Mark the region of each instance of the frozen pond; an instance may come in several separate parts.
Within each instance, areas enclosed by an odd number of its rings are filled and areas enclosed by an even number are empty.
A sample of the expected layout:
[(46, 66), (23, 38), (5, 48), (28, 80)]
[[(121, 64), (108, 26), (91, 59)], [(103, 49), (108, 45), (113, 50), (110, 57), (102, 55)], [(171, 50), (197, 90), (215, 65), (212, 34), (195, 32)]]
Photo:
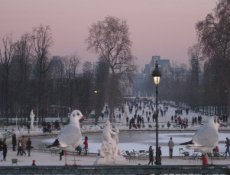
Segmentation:
[[(136, 131), (132, 130), (130, 131), (124, 131), (120, 132), (119, 136), (119, 140), (120, 140), (119, 146), (122, 151), (127, 150), (131, 150), (129, 151), (136, 150), (134, 151), (143, 150), (148, 150), (148, 149), (151, 144), (155, 150), (155, 132), (153, 131)], [(190, 152), (191, 154), (194, 150), (187, 150), (185, 146), (178, 145), (181, 143), (191, 140), (191, 139), (194, 134), (194, 132), (162, 132), (163, 133), (159, 133), (159, 146), (161, 146), (162, 154), (164, 156), (168, 156), (168, 148), (167, 144), (170, 138), (171, 137), (172, 137), (175, 144), (174, 149), (174, 155), (179, 155), (179, 148), (183, 148), (185, 150)], [(103, 133), (88, 133), (87, 135), (89, 139), (89, 151), (95, 153), (97, 153), (100, 148), (102, 139), (101, 138), (101, 134)], [(33, 137), (32, 140), (33, 144), (37, 145), (40, 144), (48, 143), (52, 143), (53, 142), (55, 137), (47, 137), (42, 136), (38, 137)], [(225, 132), (227, 133), (219, 133), (219, 143), (220, 141), (219, 148), (220, 152), (224, 152), (225, 151), (225, 147), (224, 142), (226, 137), (229, 137), (229, 133)], [(86, 134), (83, 135), (86, 136)]]
[[(130, 150), (128, 151), (136, 150), (134, 151), (143, 150), (148, 150), (151, 144), (155, 150), (155, 130), (149, 131), (143, 131), (130, 129), (132, 130), (120, 131), (119, 136), (119, 146), (121, 151)], [(187, 150), (185, 146), (180, 146), (179, 144), (187, 141), (192, 140), (191, 139), (195, 132), (191, 132), (180, 130), (182, 131), (177, 131), (173, 130), (172, 132), (168, 131), (163, 132), (159, 130), (159, 146), (161, 146), (162, 154), (164, 156), (168, 156), (168, 148), (167, 144), (171, 136), (175, 144), (174, 149), (174, 155), (179, 155), (179, 148), (182, 148), (192, 154), (193, 150)], [(87, 135), (89, 139), (89, 152), (97, 153), (101, 146), (102, 138), (101, 139), (102, 132), (95, 133), (88, 133)], [(159, 123), (164, 124), (171, 120), (171, 116), (174, 115), (176, 108), (172, 107), (169, 107), (167, 112), (164, 117), (159, 117)], [(49, 137), (34, 137), (32, 141), (35, 145), (48, 143), (52, 143), (56, 137), (51, 138)], [(200, 114), (190, 111), (188, 115), (186, 114), (182, 115), (182, 118), (187, 118), (189, 122), (189, 128), (195, 130), (202, 126), (199, 125), (195, 126), (191, 126), (193, 116), (197, 116)], [(219, 142), (220, 140), (219, 148), (220, 152), (225, 152), (225, 147), (224, 142), (226, 137), (230, 137), (229, 132), (224, 133), (219, 133)], [(203, 123), (207, 123), (209, 116), (202, 115), (203, 119), (202, 118)], [(131, 118), (134, 114), (134, 110), (130, 115)], [(146, 118), (145, 113), (143, 118), (147, 119)], [(86, 134), (83, 134), (83, 139)]]

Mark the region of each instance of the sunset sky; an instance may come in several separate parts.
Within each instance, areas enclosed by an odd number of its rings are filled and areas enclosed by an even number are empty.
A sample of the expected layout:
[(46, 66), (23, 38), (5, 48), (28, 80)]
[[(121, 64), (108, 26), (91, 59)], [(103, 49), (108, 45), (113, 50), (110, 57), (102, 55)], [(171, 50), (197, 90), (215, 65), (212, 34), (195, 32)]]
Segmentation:
[(126, 20), (129, 26), (130, 38), (132, 41), (132, 53), (138, 58), (137, 63), (142, 66), (150, 61), (151, 55), (160, 55), (161, 57), (169, 59), (174, 62), (184, 63), (188, 63), (187, 49), (197, 42), (197, 38), (195, 29), (195, 25), (199, 20), (203, 20), (208, 13), (212, 12), (218, 0), (0, 0), (0, 37), (11, 34), (16, 41), (23, 33), (31, 32), (33, 28), (41, 24), (45, 26), (48, 25), (51, 27), (54, 44), (52, 45), (51, 52), (52, 55), (58, 55), (62, 56), (77, 53), (83, 62), (87, 60), (96, 61), (98, 56), (87, 50), (87, 46), (85, 40), (88, 35), (88, 29), (93, 23), (103, 19), (107, 16), (112, 16)]

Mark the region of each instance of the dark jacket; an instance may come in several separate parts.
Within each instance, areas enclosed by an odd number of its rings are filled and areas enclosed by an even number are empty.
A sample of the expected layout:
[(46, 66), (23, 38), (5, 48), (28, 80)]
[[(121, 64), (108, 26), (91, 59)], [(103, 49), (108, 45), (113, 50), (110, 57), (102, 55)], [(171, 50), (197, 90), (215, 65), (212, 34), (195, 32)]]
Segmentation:
[(149, 159), (150, 161), (154, 161), (153, 150), (152, 148), (149, 148)]
[(26, 144), (26, 148), (28, 149), (31, 149), (31, 145), (32, 143), (30, 139), (29, 138)]

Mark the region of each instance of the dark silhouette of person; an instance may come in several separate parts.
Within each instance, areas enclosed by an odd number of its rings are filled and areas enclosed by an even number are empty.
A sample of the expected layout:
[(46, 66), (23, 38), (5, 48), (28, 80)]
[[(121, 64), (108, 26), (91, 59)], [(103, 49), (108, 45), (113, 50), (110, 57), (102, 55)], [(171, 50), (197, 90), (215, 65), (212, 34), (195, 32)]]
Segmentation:
[(152, 146), (150, 146), (149, 149), (149, 161), (148, 165), (152, 164), (153, 166), (154, 157), (153, 153), (154, 155), (154, 149), (153, 151)]
[(64, 150), (61, 150), (59, 154), (59, 158), (61, 159), (59, 159), (61, 162), (62, 158), (63, 154), (64, 156)]
[(26, 143), (26, 148), (28, 152), (28, 157), (30, 157), (31, 147), (32, 149), (32, 143), (30, 138), (29, 137)]
[(6, 161), (7, 151), (7, 145), (5, 141), (3, 144), (3, 160)]
[(17, 143), (16, 135), (15, 132), (12, 136), (12, 147), (13, 151), (16, 151), (16, 147)]
[(32, 166), (36, 166), (35, 160), (32, 161)]
[(228, 153), (230, 158), (230, 141), (228, 137), (226, 137), (225, 146), (226, 146), (225, 157), (226, 159), (227, 157), (227, 155)]
[(88, 137), (86, 135), (85, 138), (83, 145), (84, 143), (85, 155), (89, 154), (88, 153)]

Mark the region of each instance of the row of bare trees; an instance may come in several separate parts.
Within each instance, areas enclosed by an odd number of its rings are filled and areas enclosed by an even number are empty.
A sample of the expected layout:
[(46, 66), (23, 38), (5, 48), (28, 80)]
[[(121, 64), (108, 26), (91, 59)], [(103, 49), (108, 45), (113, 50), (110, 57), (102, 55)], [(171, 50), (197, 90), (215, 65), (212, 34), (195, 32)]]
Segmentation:
[(206, 103), (210, 105), (211, 104), (218, 106), (218, 110), (219, 112), (224, 105), (227, 113), (229, 112), (230, 98), (230, 77), (228, 76), (230, 73), (230, 0), (219, 0), (219, 1), (213, 13), (208, 14), (203, 21), (198, 22), (197, 27), (196, 25), (198, 34), (200, 47), (202, 55), (205, 59), (204, 68), (204, 74), (203, 81), (202, 85), (204, 98)]
[[(76, 76), (76, 68), (79, 63), (79, 58), (74, 57), (62, 58), (51, 58), (49, 50), (53, 43), (51, 31), (49, 26), (40, 26), (33, 29), (31, 33), (27, 33), (21, 36), (21, 38), (17, 41), (13, 41), (12, 36), (5, 36), (2, 40), (3, 46), (0, 50), (0, 80), (1, 84), (0, 91), (1, 95), (0, 104), (0, 113), (2, 117), (8, 118), (16, 115), (23, 116), (28, 115), (30, 110), (34, 108), (38, 115), (44, 116), (47, 112), (48, 106), (52, 104), (59, 104), (63, 99), (55, 97), (52, 93), (57, 88), (57, 92), (64, 93), (60, 88), (63, 88), (64, 81), (73, 78), (70, 76)], [(62, 84), (58, 89), (55, 83)], [(55, 98), (57, 101), (53, 103)], [(52, 84), (56, 86), (53, 88)]]
[(230, 0), (219, 0), (216, 7), (212, 13), (208, 14), (204, 20), (200, 21), (196, 24), (196, 28), (198, 36), (198, 43), (193, 46), (188, 50), (188, 54), (190, 58), (190, 67), (191, 67), (189, 76), (187, 78), (185, 87), (188, 92), (188, 97), (187, 103), (194, 108), (198, 108), (202, 107), (213, 106), (215, 110), (215, 113), (221, 115), (221, 114), (228, 115), (230, 111), (230, 77), (228, 76), (230, 73)]
[[(219, 0), (216, 7), (212, 13), (208, 14), (204, 20), (198, 22), (196, 26), (198, 37), (198, 43), (188, 49), (188, 53), (190, 60), (190, 67), (189, 74), (184, 78), (184, 82), (180, 88), (182, 98), (183, 97), (181, 101), (189, 105), (193, 108), (198, 108), (206, 106), (214, 106), (215, 108), (216, 114), (221, 114), (228, 115), (230, 111), (230, 43), (230, 0)], [(178, 96), (174, 98), (175, 100)]]
[[(2, 39), (3, 47), (0, 51), (0, 64), (1, 78), (0, 76), (1, 86), (0, 88), (1, 92), (1, 97), (0, 101), (1, 111), (1, 115), (8, 116), (14, 111), (14, 113), (20, 112), (21, 108), (29, 104), (32, 105), (32, 102), (28, 103), (29, 98), (34, 99), (38, 98), (38, 105), (40, 109), (44, 100), (46, 83), (45, 84), (45, 79), (47, 75), (48, 69), (48, 50), (52, 43), (49, 27), (39, 26), (33, 30), (30, 34), (24, 34), (18, 41), (14, 42), (11, 36), (6, 36)], [(37, 82), (31, 80), (36, 78)]]
[[(188, 49), (189, 62), (190, 64), (189, 68), (182, 65), (172, 65), (169, 75), (163, 73), (160, 87), (160, 98), (176, 102), (178, 104), (185, 104), (194, 109), (197, 109), (210, 107), (214, 108), (216, 114), (221, 114), (228, 115), (230, 111), (230, 38), (230, 0), (219, 0), (216, 7), (212, 13), (208, 14), (204, 20), (200, 21), (196, 24), (196, 29), (198, 37), (198, 42)], [(151, 74), (143, 79), (142, 89), (149, 94), (153, 93), (154, 87), (151, 78)]]
[(18, 116), (29, 116), (29, 113), (32, 108), (36, 111), (37, 116), (41, 119), (48, 115), (50, 107), (54, 106), (57, 114), (66, 115), (66, 113), (61, 114), (62, 109), (67, 112), (76, 107), (86, 114), (95, 108), (96, 116), (100, 115), (102, 108), (107, 103), (112, 112), (114, 107), (118, 105), (121, 100), (121, 90), (123, 84), (129, 80), (129, 74), (135, 70), (134, 62), (134, 58), (131, 53), (131, 42), (129, 38), (128, 26), (126, 22), (114, 17), (106, 17), (103, 21), (99, 21), (91, 26), (89, 30), (89, 36), (86, 40), (88, 44), (88, 49), (97, 52), (99, 59), (96, 65), (89, 62), (83, 63), (81, 73), (79, 70), (80, 61), (79, 57), (75, 55), (62, 57), (58, 56), (51, 57), (50, 50), (53, 43), (51, 29), (47, 26), (40, 26), (33, 29), (31, 33), (24, 34), (18, 41), (13, 41), (12, 36), (7, 36), (2, 39), (3, 46), (0, 50), (0, 80), (1, 84), (0, 91), (0, 116), (6, 118)]

